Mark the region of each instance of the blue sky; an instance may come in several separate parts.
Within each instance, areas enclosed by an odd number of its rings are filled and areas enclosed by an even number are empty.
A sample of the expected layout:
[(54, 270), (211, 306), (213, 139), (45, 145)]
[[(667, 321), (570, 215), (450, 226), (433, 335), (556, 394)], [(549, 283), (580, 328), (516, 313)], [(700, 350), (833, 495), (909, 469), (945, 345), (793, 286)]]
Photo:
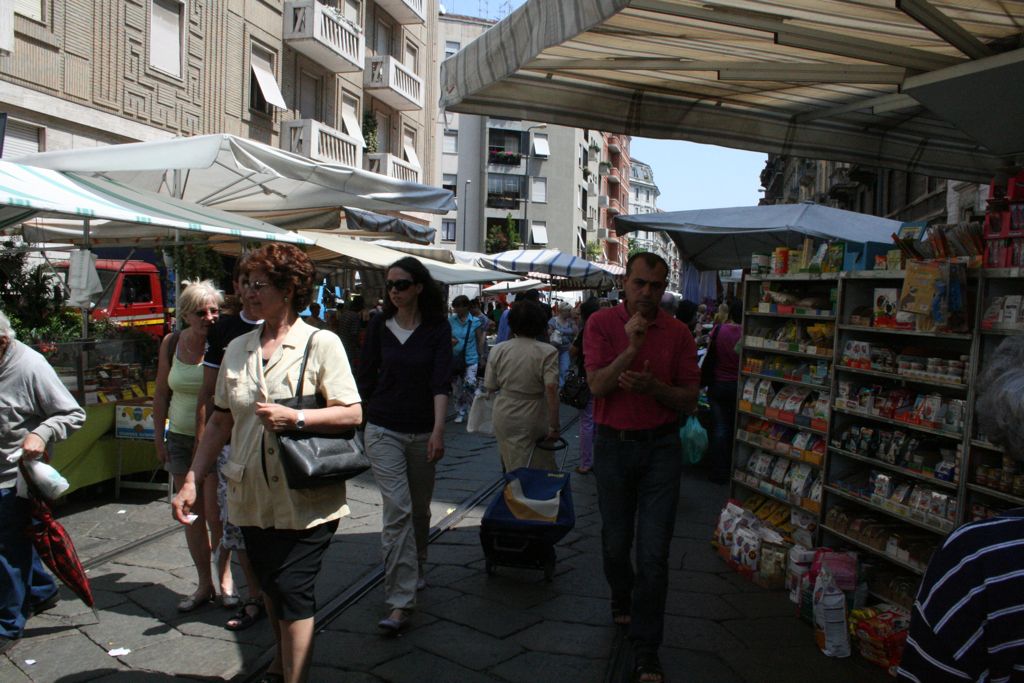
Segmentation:
[[(671, 211), (756, 205), (761, 197), (759, 176), (766, 159), (765, 154), (681, 141), (633, 138), (630, 155), (651, 165), (660, 191), (658, 206), (661, 210)], [(524, 0), (440, 0), (450, 13), (497, 19), (521, 5)]]

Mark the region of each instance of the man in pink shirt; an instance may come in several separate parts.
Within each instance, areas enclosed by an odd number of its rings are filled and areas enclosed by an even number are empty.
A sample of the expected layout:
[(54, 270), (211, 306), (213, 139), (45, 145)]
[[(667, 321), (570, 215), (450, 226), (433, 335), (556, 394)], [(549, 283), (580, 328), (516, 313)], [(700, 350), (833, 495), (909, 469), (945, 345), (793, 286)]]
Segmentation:
[[(696, 410), (700, 378), (694, 339), (686, 327), (658, 306), (667, 284), (668, 266), (660, 256), (646, 252), (633, 255), (626, 264), (625, 303), (594, 313), (588, 321), (583, 343), (588, 382), (595, 400), (594, 414), (596, 431), (594, 464), (602, 523), (603, 566), (612, 594), (613, 621), (628, 628), (634, 647), (637, 681), (662, 681), (663, 675), (657, 652), (662, 640), (665, 602), (668, 582), (667, 564), (678, 501), (682, 462), (678, 432), (681, 416)], [(635, 570), (631, 557), (635, 528), (637, 549)]]

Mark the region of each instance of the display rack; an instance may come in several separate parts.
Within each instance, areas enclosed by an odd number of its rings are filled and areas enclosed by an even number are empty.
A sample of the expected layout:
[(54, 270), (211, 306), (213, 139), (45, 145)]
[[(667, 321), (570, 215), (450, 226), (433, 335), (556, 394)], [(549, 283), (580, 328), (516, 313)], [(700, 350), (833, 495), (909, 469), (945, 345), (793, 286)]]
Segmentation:
[[(978, 375), (999, 343), (1008, 335), (1024, 334), (1024, 324), (982, 319), (995, 298), (1024, 294), (1024, 267), (968, 271), (965, 301), (968, 309), (967, 325), (951, 331), (939, 329), (898, 329), (891, 295), (903, 289), (904, 271), (873, 271), (823, 275), (746, 276), (742, 291), (746, 306), (733, 460), (732, 495), (741, 501), (756, 493), (814, 515), (818, 527), (816, 543), (856, 549), (875, 566), (919, 579), (931, 553), (954, 527), (1001, 510), (1024, 505), (1024, 474), (1002, 466), (1004, 453), (977, 430), (974, 412)], [(748, 382), (769, 382), (776, 394), (786, 386), (828, 396), (828, 413), (825, 420), (812, 420), (743, 400)], [(887, 414), (874, 397), (927, 397), (928, 404), (941, 407), (942, 420), (934, 421), (906, 412)], [(831, 349), (809, 346), (807, 340), (773, 340), (784, 325), (803, 327), (820, 322), (835, 326)], [(764, 464), (765, 454), (809, 469), (821, 484), (801, 489), (800, 496), (772, 477), (788, 468)], [(765, 288), (822, 299), (827, 291), (831, 309), (810, 311), (760, 302)], [(843, 356), (852, 341), (901, 359), (882, 368)], [(808, 453), (791, 445), (799, 432), (826, 440), (824, 453)], [(888, 440), (901, 432), (900, 443), (912, 442), (913, 450), (881, 449), (883, 431)], [(857, 440), (850, 435), (861, 432), (865, 438)]]

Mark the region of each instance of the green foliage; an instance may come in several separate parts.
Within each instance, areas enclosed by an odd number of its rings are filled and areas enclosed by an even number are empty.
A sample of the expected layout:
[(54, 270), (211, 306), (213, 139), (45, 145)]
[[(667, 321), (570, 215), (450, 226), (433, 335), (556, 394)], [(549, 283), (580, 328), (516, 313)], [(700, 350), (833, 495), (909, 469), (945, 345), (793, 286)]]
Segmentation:
[(586, 247), (586, 255), (589, 261), (598, 258), (603, 255), (603, 250), (601, 244), (598, 240), (592, 240), (587, 242)]
[(375, 153), (379, 150), (378, 137), (378, 127), (376, 118), (371, 111), (367, 111), (364, 115), (362, 132), (363, 131), (366, 153)]
[(519, 231), (515, 220), (510, 213), (508, 213), (504, 224), (493, 224), (488, 227), (485, 243), (485, 251), (490, 254), (494, 253), (498, 253), (509, 250), (519, 248), (521, 244), (519, 237)]
[(645, 250), (634, 237), (627, 238), (628, 252), (629, 257), (631, 257), (638, 253), (645, 251)]
[(206, 242), (194, 242), (184, 244), (164, 247), (158, 250), (161, 254), (166, 253), (171, 255), (178, 281), (197, 281), (207, 279), (219, 281), (223, 278), (225, 269), (220, 257)]
[(27, 253), (16, 251), (14, 243), (7, 240), (0, 249), (0, 305), (11, 320), (16, 331), (25, 330), (45, 326), (62, 311), (67, 297), (66, 291), (58, 277), (47, 264), (40, 264), (33, 267), (29, 266)]

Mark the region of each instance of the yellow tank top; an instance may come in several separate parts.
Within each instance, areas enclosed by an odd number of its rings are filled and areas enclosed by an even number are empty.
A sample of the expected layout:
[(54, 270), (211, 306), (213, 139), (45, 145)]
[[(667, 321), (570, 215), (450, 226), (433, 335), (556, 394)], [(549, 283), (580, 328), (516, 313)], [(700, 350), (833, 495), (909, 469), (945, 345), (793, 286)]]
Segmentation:
[(195, 423), (198, 394), (203, 382), (204, 368), (202, 362), (196, 365), (190, 365), (180, 361), (175, 351), (168, 377), (168, 385), (173, 393), (171, 399), (168, 411), (169, 431), (189, 436), (195, 436)]

